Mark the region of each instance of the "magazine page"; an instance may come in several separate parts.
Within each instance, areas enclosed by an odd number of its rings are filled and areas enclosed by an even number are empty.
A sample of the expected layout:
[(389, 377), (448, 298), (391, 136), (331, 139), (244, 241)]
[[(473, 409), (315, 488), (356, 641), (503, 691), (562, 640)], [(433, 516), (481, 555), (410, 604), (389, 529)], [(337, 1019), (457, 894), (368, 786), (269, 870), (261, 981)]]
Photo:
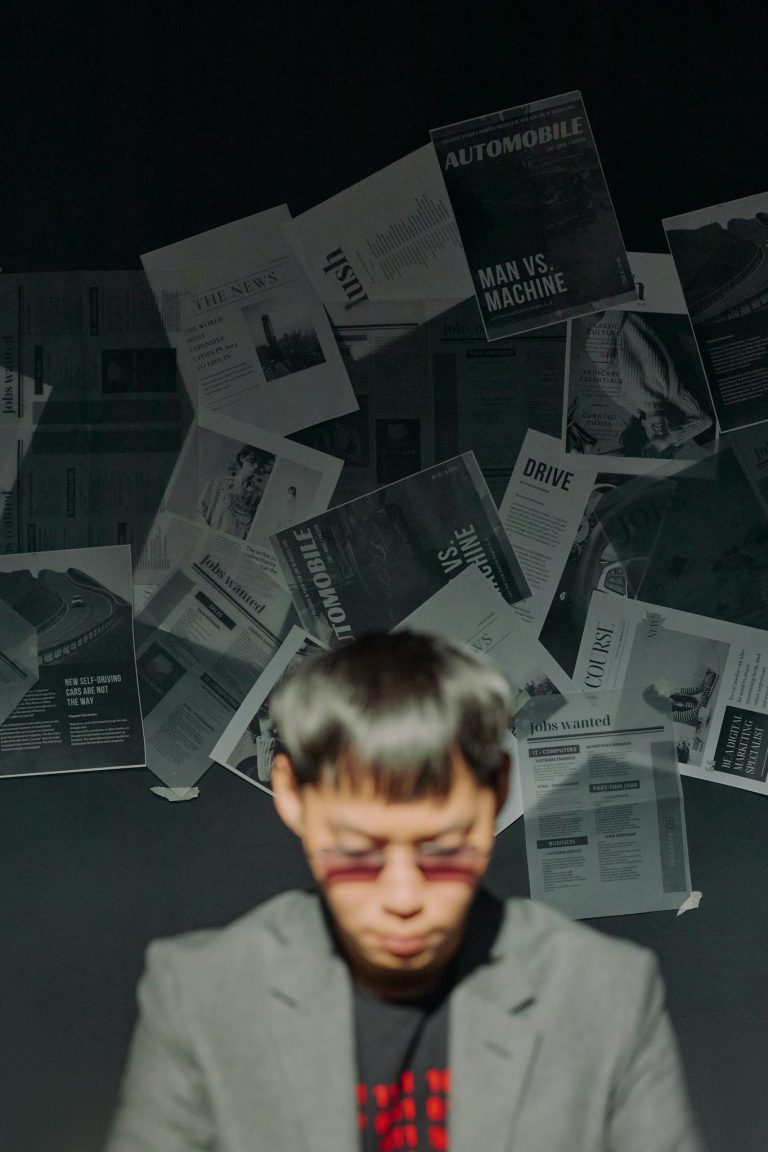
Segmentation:
[(168, 787), (192, 786), (210, 766), (210, 750), (296, 620), (289, 593), (269, 577), (233, 540), (213, 534), (160, 586), (137, 619), (137, 663), (147, 746), (147, 765)]
[(285, 233), (292, 242), (320, 299), (329, 306), (339, 305), (350, 315), (362, 301), (407, 299), (433, 302), (438, 311), (443, 298), (463, 299), (472, 295), (472, 282), (434, 150), (429, 143), (285, 224)]
[(573, 918), (587, 918), (676, 909), (692, 894), (683, 801), (669, 717), (630, 704), (620, 692), (572, 694), (556, 717), (529, 715), (518, 733), (527, 855), (532, 899), (547, 902)]
[[(513, 609), (474, 565), (462, 571), (399, 624), (393, 631), (406, 629), (440, 635), (492, 660), (508, 681), (512, 690), (512, 708), (510, 714), (511, 735), (524, 720), (529, 702), (535, 698), (546, 704), (548, 714), (554, 714), (563, 702), (563, 693), (571, 691), (570, 682), (548, 652), (521, 625)], [(522, 814), (522, 799), (519, 773), (513, 765), (508, 799), (497, 818), (496, 833), (508, 826)]]
[(765, 632), (636, 600), (594, 593), (573, 682), (590, 690), (622, 688), (625, 694), (671, 718), (678, 763), (683, 774), (768, 794), (768, 677), (766, 673)]
[(291, 217), (285, 205), (222, 226), (143, 255), (141, 259), (152, 287), (172, 273), (177, 275), (182, 308), (179, 362), (185, 381), (200, 405), (282, 435), (316, 422), (354, 410), (354, 396), (325, 313), (281, 230)]
[(488, 344), (474, 296), (431, 321), (428, 325), (431, 387), (433, 397), (436, 459), (443, 459), (462, 451), (473, 450), (495, 502), (499, 505), (528, 428), (557, 438), (561, 433), (566, 327), (557, 324)]
[(6, 600), (0, 598), (0, 724), (7, 718), (27, 692), (38, 682), (38, 667), (37, 630), (34, 624), (15, 611)]
[(629, 260), (639, 298), (612, 309), (569, 321), (565, 400), (563, 415), (563, 443), (570, 467), (591, 466), (597, 457), (602, 467), (635, 474), (657, 470), (674, 471), (712, 452), (716, 445), (716, 424), (710, 395), (672, 258), (666, 254), (629, 252)]
[(331, 646), (352, 641), (360, 632), (390, 630), (467, 565), (476, 564), (509, 604), (528, 596), (529, 589), (472, 452), (443, 462), (329, 511), (270, 537), (303, 625), (309, 632)]
[(175, 340), (179, 300), (159, 283), (156, 303), (142, 271), (77, 272), (0, 275), (0, 338), (3, 347), (4, 383), (0, 417), (0, 553), (131, 544), (135, 558), (146, 541), (191, 419), (192, 408), (177, 370)]
[(35, 629), (38, 659), (37, 681), (0, 726), (0, 776), (31, 775), (141, 766), (145, 764), (143, 727), (138, 691), (134, 646), (130, 548), (125, 545), (0, 555), (0, 601)]
[(514, 611), (535, 635), (539, 635), (569, 555), (577, 538), (595, 482), (595, 470), (590, 474), (586, 469), (570, 471), (559, 439), (528, 429), (499, 508), (499, 513), (506, 533), (519, 560), (531, 592), (530, 598), (517, 604)]
[(664, 219), (666, 238), (676, 266), (711, 391), (720, 430), (729, 431), (768, 420), (768, 273), (764, 254), (768, 240), (768, 192), (719, 204)]
[(459, 229), (487, 338), (492, 340), (612, 306), (636, 296), (624, 246), (580, 92), (575, 91), (435, 129), (430, 132)]
[(326, 650), (327, 646), (294, 624), (277, 651), (247, 694), (210, 753), (212, 759), (271, 794), (271, 778), (272, 762), (280, 737), (270, 711), (271, 695), (285, 677), (311, 656)]
[(218, 413), (201, 410), (199, 421), (191, 430), (175, 470), (163, 505), (167, 514), (154, 533), (164, 532), (164, 554), (169, 569), (179, 564), (192, 541), (177, 520), (217, 532), (243, 542), (243, 546), (271, 576), (278, 576), (278, 567), (268, 539), (271, 534), (327, 509), (344, 461)]

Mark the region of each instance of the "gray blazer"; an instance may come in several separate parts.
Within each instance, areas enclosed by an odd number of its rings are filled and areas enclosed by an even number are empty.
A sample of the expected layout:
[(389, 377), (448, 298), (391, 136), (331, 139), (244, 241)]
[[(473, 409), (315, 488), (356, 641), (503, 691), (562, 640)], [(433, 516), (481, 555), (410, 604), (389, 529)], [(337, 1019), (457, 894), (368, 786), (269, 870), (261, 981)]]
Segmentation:
[[(664, 1005), (663, 986), (653, 954), (637, 945), (607, 937), (542, 905), (519, 899), (503, 902), (480, 888), (470, 912), (457, 985), (449, 1005), (449, 1060), (452, 1082), (448, 1132), (453, 1152), (703, 1152), (690, 1109), (676, 1043)], [(140, 1011), (106, 1152), (353, 1152), (359, 1140), (356, 1125), (353, 1008), (349, 970), (334, 948), (317, 893), (293, 890), (273, 898), (224, 929), (195, 932), (150, 944), (138, 993)]]

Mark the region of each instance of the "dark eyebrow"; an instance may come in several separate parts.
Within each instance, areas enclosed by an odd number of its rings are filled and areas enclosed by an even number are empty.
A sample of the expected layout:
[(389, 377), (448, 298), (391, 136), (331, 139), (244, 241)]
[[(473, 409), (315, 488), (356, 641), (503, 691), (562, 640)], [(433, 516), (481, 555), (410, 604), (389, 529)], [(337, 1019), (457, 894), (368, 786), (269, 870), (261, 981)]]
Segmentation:
[[(368, 832), (346, 821), (339, 819), (331, 819), (328, 824), (332, 830), (338, 832), (346, 832), (356, 834), (373, 841), (381, 841), (382, 838), (373, 836)], [(465, 833), (469, 831), (472, 826), (472, 822), (457, 822), (437, 830), (430, 836), (418, 841), (418, 843), (430, 841), (452, 833), (460, 832)]]

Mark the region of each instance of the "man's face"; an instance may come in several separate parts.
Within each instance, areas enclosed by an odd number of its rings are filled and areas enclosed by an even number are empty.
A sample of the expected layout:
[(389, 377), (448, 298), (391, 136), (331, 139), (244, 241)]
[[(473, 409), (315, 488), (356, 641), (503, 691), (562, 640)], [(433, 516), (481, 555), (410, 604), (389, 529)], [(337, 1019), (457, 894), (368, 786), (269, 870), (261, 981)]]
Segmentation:
[[(493, 846), (495, 818), (505, 796), (506, 772), (500, 792), (479, 785), (459, 752), (453, 754), (453, 780), (449, 795), (392, 803), (374, 793), (372, 785), (364, 793), (330, 785), (296, 787), (288, 759), (278, 754), (273, 765), (272, 782), (278, 812), (300, 838), (311, 868), (325, 898), (354, 978), (380, 995), (405, 998), (430, 991), (461, 942), (466, 917)], [(436, 879), (422, 873), (414, 855), (420, 845), (427, 851), (472, 847), (481, 853), (473, 870), (439, 873)], [(385, 864), (372, 879), (330, 869), (323, 854), (331, 848), (351, 853), (384, 850)]]

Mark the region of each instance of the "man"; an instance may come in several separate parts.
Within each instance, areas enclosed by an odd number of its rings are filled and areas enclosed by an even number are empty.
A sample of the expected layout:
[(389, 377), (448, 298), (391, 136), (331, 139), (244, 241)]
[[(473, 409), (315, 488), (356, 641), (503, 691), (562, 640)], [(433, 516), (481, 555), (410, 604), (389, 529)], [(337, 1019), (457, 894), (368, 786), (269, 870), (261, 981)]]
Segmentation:
[(139, 993), (141, 1008), (108, 1152), (385, 1152), (390, 1149), (519, 1152), (701, 1152), (655, 959), (636, 944), (610, 939), (528, 900), (501, 901), (479, 885), (493, 848), (495, 820), (507, 793), (510, 762), (503, 748), (511, 691), (492, 665), (437, 638), (403, 632), (367, 637), (304, 662), (273, 694), (272, 711), (283, 748), (274, 758), (271, 783), (279, 816), (300, 839), (318, 887), (279, 895), (222, 930), (196, 932), (151, 945)]

